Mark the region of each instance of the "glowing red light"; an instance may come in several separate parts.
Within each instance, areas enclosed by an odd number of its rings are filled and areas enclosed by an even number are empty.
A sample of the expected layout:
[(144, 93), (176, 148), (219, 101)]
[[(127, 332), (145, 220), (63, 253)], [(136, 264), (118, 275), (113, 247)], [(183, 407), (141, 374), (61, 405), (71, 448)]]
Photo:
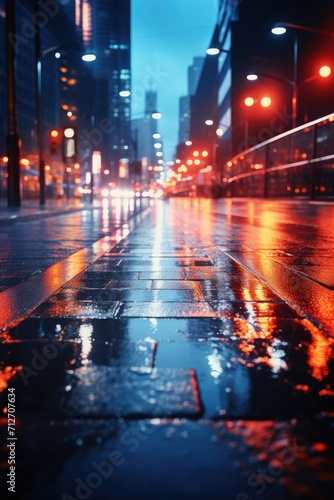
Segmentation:
[(252, 97), (248, 97), (244, 100), (244, 104), (249, 107), (253, 106), (255, 101), (254, 100)]
[(324, 78), (330, 76), (331, 72), (331, 68), (329, 66), (325, 65), (319, 69), (319, 75)]

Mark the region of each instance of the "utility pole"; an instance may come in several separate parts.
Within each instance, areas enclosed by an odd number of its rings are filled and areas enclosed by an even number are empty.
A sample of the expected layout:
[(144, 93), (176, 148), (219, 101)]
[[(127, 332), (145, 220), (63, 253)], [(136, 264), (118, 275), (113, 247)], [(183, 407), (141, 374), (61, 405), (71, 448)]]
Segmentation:
[[(36, 93), (35, 97), (36, 101), (36, 113), (37, 147), (38, 154), (39, 174), (39, 202), (41, 206), (45, 205), (45, 200), (46, 196), (45, 189), (45, 165), (43, 151), (43, 130), (41, 106), (41, 88), (42, 84), (41, 79), (41, 45), (40, 28), (38, 25), (35, 35), (35, 57)], [(34, 5), (34, 12), (37, 13), (39, 8), (39, 0), (35, 0)]]
[(15, 0), (6, 0), (6, 44), (7, 66), (7, 89), (8, 121), (7, 150), (8, 161), (7, 196), (8, 207), (18, 207), (21, 205), (20, 186), (20, 162), (19, 139), (17, 128), (16, 93), (16, 77), (15, 70), (16, 56), (15, 37), (13, 36), (15, 33)]
[(89, 152), (90, 156), (89, 162), (91, 178), (90, 193), (90, 204), (93, 204), (94, 198), (94, 175), (93, 154), (94, 149), (93, 144), (93, 133), (95, 121), (93, 98), (91, 98), (90, 103), (90, 142), (89, 146), (90, 150)]

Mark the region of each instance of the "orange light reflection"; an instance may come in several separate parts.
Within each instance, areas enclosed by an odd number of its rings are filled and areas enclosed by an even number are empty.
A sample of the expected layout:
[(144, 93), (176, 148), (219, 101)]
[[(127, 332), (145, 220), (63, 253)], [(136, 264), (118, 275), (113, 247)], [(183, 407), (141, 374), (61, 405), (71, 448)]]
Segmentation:
[(4, 391), (8, 387), (8, 383), (15, 375), (21, 371), (23, 367), (21, 366), (11, 367), (13, 366), (7, 366), (2, 370), (0, 370), (0, 392)]
[(308, 362), (311, 369), (311, 373), (314, 378), (321, 381), (328, 376), (329, 372), (328, 364), (333, 355), (333, 347), (334, 339), (330, 338), (327, 338), (325, 334), (309, 321), (306, 318), (299, 321), (311, 334), (311, 339), (308, 348)]

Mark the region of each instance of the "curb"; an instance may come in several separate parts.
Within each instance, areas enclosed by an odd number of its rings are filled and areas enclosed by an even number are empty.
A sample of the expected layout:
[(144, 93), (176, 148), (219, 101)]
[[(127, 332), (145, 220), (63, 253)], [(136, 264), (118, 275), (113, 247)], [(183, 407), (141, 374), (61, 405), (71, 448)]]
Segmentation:
[(92, 206), (84, 206), (80, 207), (75, 207), (50, 211), (50, 210), (45, 211), (37, 210), (36, 212), (27, 214), (22, 213), (22, 214), (18, 213), (8, 214), (2, 217), (0, 214), (0, 226), (4, 226), (11, 225), (21, 222), (28, 221), (32, 221), (55, 216), (63, 215), (84, 210), (100, 209), (100, 207)]

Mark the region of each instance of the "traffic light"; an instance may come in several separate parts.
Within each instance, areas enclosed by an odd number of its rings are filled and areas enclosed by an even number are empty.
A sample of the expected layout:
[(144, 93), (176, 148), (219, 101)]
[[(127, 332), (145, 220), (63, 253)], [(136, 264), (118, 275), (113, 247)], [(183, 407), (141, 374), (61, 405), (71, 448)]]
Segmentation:
[(54, 129), (50, 131), (49, 138), (49, 146), (50, 154), (56, 154), (59, 143), (59, 132), (55, 129)]

